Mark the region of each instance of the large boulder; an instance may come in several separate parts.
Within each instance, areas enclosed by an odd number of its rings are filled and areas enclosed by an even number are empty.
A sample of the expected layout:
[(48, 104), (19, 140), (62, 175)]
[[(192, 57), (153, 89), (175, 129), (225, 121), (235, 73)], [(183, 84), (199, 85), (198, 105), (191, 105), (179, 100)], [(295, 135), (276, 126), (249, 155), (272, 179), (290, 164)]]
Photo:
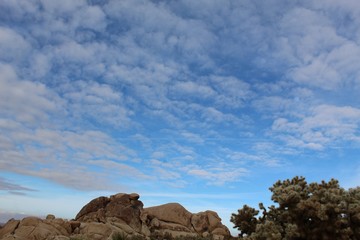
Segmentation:
[(141, 230), (142, 223), (140, 217), (141, 212), (143, 208), (143, 204), (141, 201), (137, 200), (138, 198), (139, 197), (135, 197), (134, 198), (135, 194), (127, 195), (129, 194), (125, 194), (121, 196), (117, 196), (113, 197), (105, 209), (105, 213), (106, 217), (115, 217), (121, 219), (127, 223), (130, 226), (137, 231)]
[(191, 218), (192, 214), (188, 211), (181, 205), (177, 203), (169, 203), (163, 205), (146, 208), (144, 210), (148, 216), (149, 219), (157, 218), (159, 220), (166, 222), (172, 223), (176, 223), (189, 228), (191, 227)]
[(76, 216), (75, 219), (81, 221), (88, 221), (86, 220), (95, 221), (99, 221), (104, 220), (105, 215), (103, 212), (103, 210), (111, 200), (107, 197), (103, 197), (103, 196), (94, 199), (84, 206)]
[(146, 215), (148, 220), (147, 221), (150, 231), (157, 231), (164, 234), (166, 233), (170, 233), (175, 236), (184, 235), (190, 236), (194, 235), (203, 236), (213, 235), (217, 239), (222, 239), (230, 237), (230, 232), (226, 226), (221, 223), (221, 219), (216, 212), (212, 211), (207, 211), (193, 214), (188, 211), (181, 205), (177, 203), (170, 203), (162, 205), (153, 207), (145, 208), (142, 215)]
[(100, 197), (93, 200), (84, 206), (76, 216), (75, 220), (79, 221), (88, 222), (101, 222), (106, 223), (108, 218), (117, 218), (124, 222), (136, 231), (140, 232), (142, 227), (142, 223), (140, 217), (141, 212), (143, 208), (143, 203), (137, 199), (139, 199), (139, 195), (134, 193), (132, 194), (125, 194), (121, 193), (108, 197)]
[(193, 214), (191, 219), (191, 223), (195, 231), (200, 234), (204, 236), (204, 235), (211, 234), (215, 236), (218, 236), (217, 239), (222, 239), (222, 237), (225, 237), (230, 236), (230, 232), (226, 226), (221, 223), (221, 219), (216, 212), (212, 211), (204, 211), (206, 212), (202, 212), (195, 214)]

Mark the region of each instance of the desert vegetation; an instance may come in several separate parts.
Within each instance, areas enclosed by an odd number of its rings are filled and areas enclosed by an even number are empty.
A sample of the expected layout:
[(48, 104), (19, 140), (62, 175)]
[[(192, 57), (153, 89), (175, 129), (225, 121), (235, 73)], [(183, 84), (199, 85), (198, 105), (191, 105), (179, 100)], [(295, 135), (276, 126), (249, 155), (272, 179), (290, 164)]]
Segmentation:
[(279, 240), (284, 239), (288, 240), (351, 239), (360, 239), (360, 187), (352, 189), (346, 190), (340, 186), (338, 180), (332, 179), (327, 182), (323, 181), (320, 183), (307, 183), (304, 177), (293, 177), (295, 178), (277, 182), (269, 189), (272, 193), (271, 200), (276, 204), (266, 207), (261, 203), (259, 203), (259, 210), (245, 205), (231, 216), (231, 221), (240, 232), (239, 239), (256, 240)]

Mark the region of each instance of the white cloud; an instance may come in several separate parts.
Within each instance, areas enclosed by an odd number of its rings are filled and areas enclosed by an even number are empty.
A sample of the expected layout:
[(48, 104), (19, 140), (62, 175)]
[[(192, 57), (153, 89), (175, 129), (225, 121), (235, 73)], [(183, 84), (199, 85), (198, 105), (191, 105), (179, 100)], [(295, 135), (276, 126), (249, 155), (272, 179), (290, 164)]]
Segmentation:
[[(45, 178), (67, 186), (82, 189), (96, 188), (101, 189), (112, 188), (111, 184), (106, 184), (111, 174), (124, 171), (143, 180), (154, 171), (158, 182), (175, 182), (175, 186), (187, 186), (187, 182), (182, 180), (186, 175), (206, 182), (222, 184), (238, 181), (245, 175), (249, 166), (279, 166), (280, 162), (276, 156), (300, 148), (323, 149), (334, 142), (359, 141), (358, 107), (355, 103), (346, 107), (336, 107), (336, 98), (319, 94), (318, 89), (336, 92), (341, 88), (353, 89), (359, 82), (360, 32), (357, 25), (358, 4), (352, 0), (340, 5), (334, 1), (320, 3), (273, 1), (259, 3), (251, 1), (182, 1), (162, 2), (129, 0), (119, 1), (104, 1), (100, 4), (91, 4), (87, 1), (40, 1), (2, 0), (0, 4), (0, 20), (4, 23), (0, 29), (0, 125), (1, 169)], [(255, 153), (243, 153), (234, 142), (244, 135), (255, 143), (248, 148)], [(266, 145), (268, 136), (280, 139), (288, 144), (284, 147), (276, 141)], [(223, 166), (228, 161), (237, 165), (237, 171), (231, 166)], [(142, 173), (140, 163), (150, 167)], [(226, 159), (220, 159), (217, 150), (225, 154)], [(332, 105), (324, 105), (331, 98)], [(224, 146), (230, 150), (221, 151)], [(250, 136), (260, 136), (254, 140)]]
[(359, 45), (349, 42), (343, 44), (340, 46), (331, 50), (331, 51), (322, 53), (321, 55), (313, 59), (310, 63), (295, 69), (290, 73), (291, 77), (296, 81), (307, 85), (335, 91), (340, 88), (349, 87), (353, 86), (359, 88), (359, 79), (360, 74), (359, 70), (359, 58), (360, 50)]
[(341, 79), (337, 71), (323, 62), (317, 59), (316, 59), (310, 63), (311, 64), (296, 69), (290, 74), (292, 78), (296, 81), (300, 83), (325, 89), (330, 90), (336, 89), (337, 87), (341, 85)]
[[(126, 176), (129, 178), (145, 178), (146, 176), (130, 164), (129, 160), (133, 155), (133, 151), (123, 146), (110, 137), (103, 133), (94, 131), (80, 132), (69, 132), (57, 130), (47, 130), (39, 129), (33, 132), (23, 128), (14, 130), (6, 129), (1, 129), (9, 138), (14, 145), (12, 147), (1, 145), (0, 163), (1, 169), (22, 174), (44, 178), (71, 188), (86, 190), (105, 190), (114, 189), (115, 185), (109, 180), (116, 176)], [(92, 166), (99, 166), (96, 170)], [(118, 163), (119, 159), (123, 163)]]
[(179, 172), (168, 170), (170, 169), (165, 169), (161, 167), (154, 167), (154, 174), (155, 174), (157, 178), (164, 180), (174, 180), (179, 179), (181, 178), (181, 174)]
[(308, 148), (320, 150), (329, 145), (332, 147), (343, 147), (339, 141), (343, 141), (358, 142), (360, 139), (360, 133), (359, 129), (360, 123), (360, 109), (348, 106), (341, 107), (330, 105), (320, 105), (310, 109), (310, 112), (304, 118), (297, 121), (293, 121), (283, 118), (279, 118), (274, 121), (272, 127), (274, 134), (280, 134), (280, 138), (286, 141), (291, 146)]
[(38, 53), (40, 54), (35, 54), (33, 55), (33, 59), (32, 61), (33, 63), (31, 67), (33, 76), (40, 79), (48, 74), (51, 69), (51, 58), (42, 53)]
[(182, 132), (181, 135), (187, 140), (191, 142), (193, 142), (199, 144), (203, 144), (205, 142), (205, 138), (204, 140), (200, 135), (193, 133), (185, 131), (186, 132)]
[(75, 62), (85, 63), (89, 61), (95, 57), (95, 50), (96, 49), (91, 46), (83, 45), (71, 40), (72, 41), (64, 42), (62, 45), (58, 46), (54, 52), (57, 58), (63, 58), (63, 61), (71, 62)]
[(175, 149), (177, 151), (183, 155), (194, 155), (196, 154), (195, 150), (193, 146), (188, 146), (181, 144), (174, 143), (171, 147)]
[(74, 12), (79, 8), (85, 5), (86, 4), (85, 0), (74, 1), (70, 0), (65, 0), (61, 2), (48, 0), (41, 0), (41, 3), (47, 13), (63, 16), (65, 15), (63, 14), (70, 14)]
[[(311, 87), (334, 91), (340, 88), (346, 88), (359, 87), (358, 79), (359, 73), (358, 59), (359, 53), (358, 41), (344, 31), (342, 25), (352, 28), (347, 30), (355, 35), (360, 33), (360, 29), (354, 19), (350, 20), (343, 24), (345, 16), (352, 16), (354, 12), (358, 11), (354, 4), (349, 2), (341, 6), (330, 2), (320, 4), (313, 3), (303, 7), (296, 7), (285, 13), (281, 18), (278, 25), (278, 31), (275, 33), (274, 44), (277, 50), (273, 53), (277, 60), (282, 60), (284, 65), (288, 66), (287, 73), (287, 77), (299, 84)], [(340, 12), (334, 12), (334, 7), (339, 9)], [(348, 7), (354, 5), (354, 10)]]
[(241, 80), (234, 77), (225, 77), (212, 75), (209, 82), (218, 93), (215, 100), (215, 104), (228, 108), (232, 109), (233, 108), (237, 108), (245, 105), (245, 101), (252, 98), (254, 94), (251, 90), (249, 84)]
[(284, 112), (288, 113), (294, 105), (294, 101), (291, 99), (284, 98), (279, 96), (264, 96), (253, 101), (253, 105), (260, 111), (264, 112), (268, 112), (275, 116), (281, 114), (285, 113)]
[(153, 152), (151, 156), (151, 157), (156, 158), (163, 158), (167, 155), (163, 152), (161, 151), (155, 151), (157, 152)]
[(87, 6), (79, 13), (81, 14), (77, 14), (79, 23), (80, 26), (85, 28), (92, 29), (98, 31), (104, 30), (106, 26), (106, 16), (105, 14), (100, 7), (96, 6)]
[(38, 122), (48, 118), (48, 113), (57, 110), (61, 112), (62, 103), (54, 92), (48, 90), (44, 84), (27, 81), (20, 81), (15, 71), (10, 65), (0, 65), (0, 113), (5, 116), (15, 119), (27, 124), (38, 124)]
[(201, 117), (206, 121), (212, 123), (212, 122), (217, 123), (235, 123), (236, 125), (240, 123), (242, 121), (231, 113), (224, 113), (220, 110), (213, 107), (207, 107), (205, 108), (200, 108), (202, 111)]
[(136, 168), (125, 164), (109, 160), (92, 160), (87, 163), (99, 167), (106, 170), (107, 171), (104, 173), (114, 174), (115, 172), (116, 176), (119, 176), (123, 178), (126, 177), (134, 179), (133, 178), (150, 180), (154, 178), (146, 175)]
[(80, 120), (86, 120), (86, 118), (90, 118), (96, 122), (108, 124), (115, 127), (126, 128), (132, 125), (130, 117), (134, 113), (128, 109), (124, 98), (121, 92), (115, 91), (108, 85), (90, 81), (86, 82), (82, 81), (76, 81), (63, 86), (64, 92), (64, 98), (69, 102), (68, 107), (73, 115)]
[(30, 44), (19, 34), (15, 31), (11, 29), (4, 27), (0, 27), (0, 59), (5, 62), (20, 62), (26, 58), (30, 51)]
[(181, 96), (185, 98), (189, 97), (189, 96), (202, 99), (203, 98), (204, 99), (209, 98), (215, 95), (215, 94), (214, 90), (210, 87), (206, 85), (201, 85), (194, 82), (186, 81), (188, 82), (177, 82), (174, 86), (173, 88), (177, 91), (178, 91)]
[(211, 174), (209, 172), (202, 169), (191, 169), (193, 170), (189, 170), (188, 173), (188, 174), (197, 176), (205, 178), (210, 178), (211, 176)]
[(37, 13), (38, 9), (38, 3), (34, 1), (18, 1), (8, 0), (4, 0), (0, 2), (0, 12), (2, 17), (1, 18), (3, 19), (17, 21), (21, 21), (26, 15), (24, 14), (28, 14), (33, 16)]
[[(325, 12), (329, 13), (338, 12), (342, 12), (348, 13), (354, 16), (355, 15), (359, 13), (360, 13), (360, 5), (358, 1), (354, 0), (348, 0), (343, 2), (339, 2), (335, 0), (319, 0), (321, 1), (312, 2), (312, 5), (319, 10), (324, 9), (328, 10)], [(338, 18), (333, 19), (338, 21)]]
[(208, 183), (212, 185), (221, 186), (225, 184), (226, 183), (239, 181), (241, 177), (247, 175), (248, 171), (247, 169), (243, 168), (237, 168), (233, 169), (229, 168), (225, 169), (221, 166), (212, 168), (206, 170), (201, 168), (190, 169), (187, 173), (187, 174), (200, 178), (207, 180)]
[(172, 188), (183, 188), (187, 186), (188, 182), (183, 176), (181, 169), (179, 169), (179, 164), (180, 163), (168, 161), (170, 162), (164, 162), (154, 159), (153, 159), (149, 161), (149, 162), (152, 173), (153, 179), (160, 183), (164, 185), (166, 185)]
[(201, 21), (197, 21), (193, 19), (187, 19), (175, 14), (164, 4), (156, 4), (149, 1), (123, 1), (120, 3), (116, 1), (112, 1), (104, 8), (108, 16), (121, 22), (124, 26), (121, 30), (115, 25), (109, 28), (110, 31), (121, 32), (128, 30), (127, 35), (141, 46), (148, 45), (151, 47), (150, 51), (157, 54), (161, 53), (170, 56), (169, 53), (176, 53), (179, 61), (180, 56), (188, 61), (201, 65), (210, 65), (212, 64), (206, 52), (211, 46), (216, 36), (206, 28)]
[(216, 106), (223, 107), (230, 109), (235, 109), (244, 106), (246, 100), (250, 99), (253, 94), (250, 89), (250, 85), (247, 83), (234, 77), (228, 77), (213, 75), (212, 76), (194, 80), (190, 81), (181, 81), (177, 82), (170, 87), (171, 92), (169, 97), (181, 100), (185, 102), (207, 101), (212, 103)]
[(2, 177), (0, 177), (0, 190), (2, 190), (16, 192), (21, 193), (19, 192), (26, 194), (23, 192), (33, 191), (37, 191), (35, 190), (21, 185), (8, 181), (9, 180)]
[[(70, 86), (74, 90), (72, 95), (63, 94), (62, 97), (43, 84), (19, 79), (15, 71), (11, 66), (1, 64), (0, 69), (0, 129), (2, 137), (0, 139), (0, 161), (1, 169), (8, 171), (47, 179), (71, 188), (82, 189), (110, 189), (115, 187), (111, 183), (107, 183), (108, 177), (101, 171), (94, 170), (88, 167), (89, 162), (98, 159), (107, 159), (107, 165), (116, 160), (127, 161), (132, 158), (136, 157), (136, 153), (123, 145), (105, 133), (93, 130), (82, 130), (78, 129), (75, 122), (70, 122), (65, 118), (78, 113), (82, 119), (87, 111), (94, 111), (94, 118), (112, 124), (128, 124), (126, 112), (122, 106), (122, 95), (113, 91), (108, 85), (80, 82)], [(116, 168), (107, 168), (107, 170), (117, 171), (122, 168), (125, 173), (132, 173), (130, 177), (138, 177), (145, 176), (128, 163), (118, 164)], [(63, 90), (71, 90), (64, 86)], [(70, 113), (66, 116), (66, 111)]]
[(247, 166), (252, 166), (250, 165), (258, 166), (277, 167), (281, 166), (281, 162), (277, 159), (274, 157), (272, 157), (271, 150), (273, 153), (274, 149), (274, 146), (267, 144), (263, 143), (261, 144), (257, 143), (253, 148), (257, 151), (255, 152), (257, 153), (251, 154), (244, 152), (235, 151), (228, 149), (223, 149), (224, 153), (226, 154), (226, 158), (230, 160), (232, 164), (236, 165)]
[(326, 135), (332, 138), (343, 138), (346, 140), (351, 140), (356, 137), (359, 132), (360, 116), (360, 109), (348, 106), (340, 107), (328, 105), (321, 105), (314, 108), (313, 111), (313, 116), (307, 118), (303, 120), (303, 127), (306, 129), (324, 129)]

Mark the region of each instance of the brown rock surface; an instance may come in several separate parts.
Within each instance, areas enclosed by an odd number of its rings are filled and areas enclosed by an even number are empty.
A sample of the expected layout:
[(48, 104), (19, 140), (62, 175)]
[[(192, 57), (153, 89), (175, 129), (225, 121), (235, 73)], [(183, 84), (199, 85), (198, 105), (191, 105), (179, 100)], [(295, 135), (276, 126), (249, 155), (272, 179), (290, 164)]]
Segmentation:
[(230, 236), (230, 232), (226, 226), (225, 226), (221, 223), (221, 219), (216, 212), (210, 211), (204, 211), (206, 212), (202, 212), (195, 214), (193, 214), (191, 219), (191, 223), (196, 232), (200, 234), (209, 233), (213, 235)]
[(221, 219), (216, 212), (212, 211), (206, 211), (205, 213), (207, 214), (209, 223), (209, 228), (211, 232), (214, 229), (222, 226)]
[(81, 223), (78, 221), (71, 220), (70, 222), (69, 220), (70, 228), (71, 226), (71, 231), (72, 233), (75, 229), (80, 227)]
[(88, 217), (90, 214), (92, 218), (94, 218), (98, 216), (98, 211), (105, 208), (106, 206), (110, 201), (110, 199), (102, 196), (103, 197), (101, 197), (94, 199), (84, 206), (76, 216), (75, 219), (78, 220), (85, 220), (87, 215)]
[(66, 237), (70, 234), (69, 230), (66, 226), (70, 227), (67, 222), (61, 219), (48, 220), (43, 220), (39, 218), (35, 217), (27, 217), (20, 221), (12, 220), (7, 223), (1, 230), (0, 239), (6, 239), (29, 240), (39, 240), (52, 238), (52, 240), (56, 236), (62, 236)]
[(140, 198), (139, 194), (135, 193), (131, 193), (129, 196), (130, 199), (133, 200), (138, 200)]
[(107, 239), (112, 233), (113, 230), (110, 224), (107, 224), (95, 222), (91, 222), (83, 225), (80, 229), (80, 234), (86, 238), (88, 239), (99, 240)]
[(15, 230), (18, 226), (20, 222), (21, 221), (17, 220), (12, 219), (8, 221), (0, 230), (0, 239), (7, 234), (13, 234)]
[(142, 224), (140, 219), (140, 215), (143, 208), (143, 203), (140, 201), (134, 199), (138, 198), (137, 199), (140, 197), (136, 197), (126, 194), (120, 197), (116, 198), (115, 198), (110, 201), (105, 208), (105, 216), (108, 217), (115, 217), (121, 219), (134, 229), (139, 232), (141, 230), (141, 226)]
[(228, 229), (220, 227), (218, 228), (217, 228), (211, 232), (211, 234), (216, 235), (221, 235), (225, 236), (230, 234), (228, 230)]
[(196, 232), (201, 233), (205, 232), (209, 230), (209, 222), (207, 214), (203, 212), (199, 212), (201, 213), (193, 214), (191, 218), (191, 223)]
[(139, 199), (139, 195), (134, 193), (132, 194), (125, 194), (122, 193), (110, 196), (110, 198), (106, 197), (100, 197), (95, 199), (91, 201), (80, 210), (75, 219), (78, 221), (89, 222), (101, 222), (106, 223), (108, 218), (117, 218), (123, 221), (136, 231), (140, 233), (142, 226), (142, 222), (140, 218), (140, 215), (143, 208), (143, 203), (137, 199)]
[(48, 214), (46, 217), (46, 220), (54, 220), (55, 218), (56, 217), (52, 214)]
[(191, 226), (191, 216), (192, 214), (188, 211), (181, 205), (177, 203), (170, 203), (162, 205), (153, 207), (145, 208), (144, 210), (148, 215), (149, 219), (156, 218), (165, 222), (176, 223), (190, 228)]

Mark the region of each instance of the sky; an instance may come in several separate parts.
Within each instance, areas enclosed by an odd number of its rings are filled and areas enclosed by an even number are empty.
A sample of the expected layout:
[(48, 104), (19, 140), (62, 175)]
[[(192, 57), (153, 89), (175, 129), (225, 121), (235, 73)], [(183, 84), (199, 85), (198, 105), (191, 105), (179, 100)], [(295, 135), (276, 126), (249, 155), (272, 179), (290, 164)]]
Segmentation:
[(218, 212), (224, 223), (231, 228), (230, 215), (246, 204), (256, 207), (259, 202), (271, 205), (271, 193), (268, 189), (274, 182), (302, 175), (310, 182), (336, 178), (344, 188), (358, 187), (360, 179), (360, 4), (357, 0), (288, 1), (284, 0), (173, 0), (0, 0), (0, 214), (4, 217), (30, 215), (44, 216), (49, 213), (65, 218), (73, 218), (85, 203), (98, 196), (107, 196), (120, 192), (139, 193), (145, 207), (171, 202), (179, 202), (190, 211), (198, 212), (210, 209)]

